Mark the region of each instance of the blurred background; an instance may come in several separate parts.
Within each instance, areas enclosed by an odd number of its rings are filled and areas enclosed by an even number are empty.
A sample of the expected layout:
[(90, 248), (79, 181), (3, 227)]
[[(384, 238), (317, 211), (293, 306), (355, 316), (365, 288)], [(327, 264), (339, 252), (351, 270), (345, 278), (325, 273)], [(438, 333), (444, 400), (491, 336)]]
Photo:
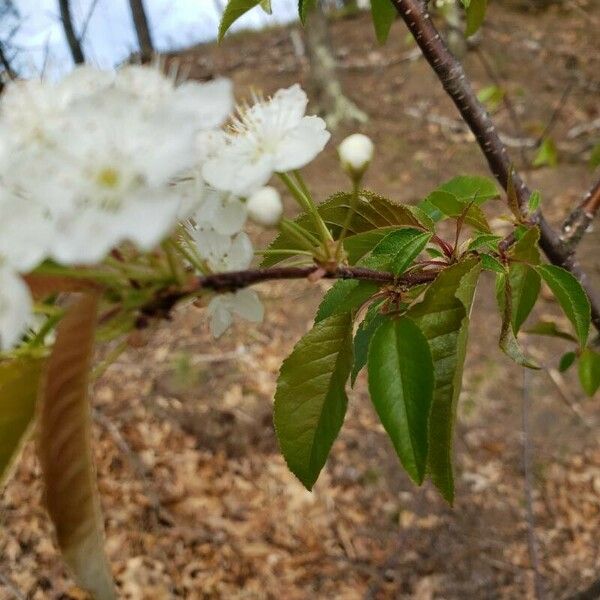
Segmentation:
[[(598, 398), (584, 399), (573, 373), (556, 370), (564, 344), (524, 335), (523, 344), (545, 370), (525, 374), (497, 350), (498, 319), (491, 278), (485, 277), (476, 300), (456, 438), (457, 501), (451, 509), (428, 484), (417, 490), (404, 474), (369, 402), (363, 375), (352, 392), (345, 425), (314, 493), (307, 493), (287, 470), (277, 448), (271, 421), (273, 391), (280, 363), (308, 327), (327, 283), (275, 283), (258, 286), (267, 308), (262, 326), (236, 325), (223, 341), (213, 342), (201, 311), (182, 307), (171, 321), (140, 337), (96, 383), (94, 391), (94, 436), (100, 491), (107, 524), (107, 549), (122, 598), (449, 599), (566, 598), (600, 576), (600, 408)], [(233, 79), (239, 100), (256, 87), (268, 94), (299, 81), (311, 94), (311, 111), (323, 113), (335, 134), (325, 153), (305, 171), (307, 179), (319, 200), (348, 185), (337, 163), (335, 147), (348, 132), (361, 131), (374, 138), (377, 154), (366, 179), (366, 186), (397, 201), (416, 202), (445, 180), (460, 174), (487, 174), (480, 150), (400, 21), (394, 24), (387, 45), (379, 46), (364, 2), (325, 2), (306, 34), (296, 20), (297, 0), (274, 0), (272, 17), (255, 8), (239, 21), (221, 45), (214, 44), (223, 0), (37, 0), (0, 0), (1, 80), (39, 75), (58, 77), (82, 60), (104, 67), (147, 60), (156, 52), (181, 73), (203, 81), (222, 75)], [(533, 188), (541, 190), (544, 212), (556, 225), (590, 187), (600, 162), (600, 3), (595, 0), (495, 0), (479, 35), (465, 43), (461, 12), (454, 2), (432, 3), (433, 18), (463, 62), (477, 92), (494, 117), (513, 160)], [(0, 599), (81, 599), (59, 559), (40, 499), (38, 468), (30, 448), (0, 499)], [(599, 282), (598, 231), (593, 231), (580, 247), (580, 261)], [(550, 294), (544, 296), (531, 319), (562, 318)], [(501, 201), (487, 209), (498, 232), (508, 227)], [(324, 66), (315, 49), (323, 47), (332, 59)], [(272, 233), (255, 230), (257, 242), (267, 243)]]

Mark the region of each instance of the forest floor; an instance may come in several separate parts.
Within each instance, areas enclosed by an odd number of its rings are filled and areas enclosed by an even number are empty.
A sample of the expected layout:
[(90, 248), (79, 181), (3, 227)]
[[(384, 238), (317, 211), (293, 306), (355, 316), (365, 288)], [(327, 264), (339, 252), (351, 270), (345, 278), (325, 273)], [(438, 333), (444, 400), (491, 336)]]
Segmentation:
[[(533, 599), (536, 576), (545, 598), (562, 598), (600, 576), (600, 407), (597, 399), (583, 399), (571, 373), (559, 377), (554, 370), (524, 374), (497, 350), (498, 323), (490, 281), (485, 279), (476, 299), (456, 440), (457, 500), (451, 509), (428, 483), (417, 490), (403, 473), (368, 400), (364, 375), (350, 394), (350, 412), (314, 492), (308, 494), (286, 469), (277, 447), (271, 420), (274, 386), (281, 361), (308, 327), (327, 283), (272, 283), (258, 287), (267, 307), (265, 322), (257, 327), (238, 323), (222, 342), (213, 342), (201, 311), (188, 307), (147, 335), (141, 347), (127, 350), (94, 386), (94, 438), (100, 490), (107, 527), (107, 549), (122, 598), (331, 599)], [(513, 140), (536, 139), (550, 122), (560, 154), (557, 168), (525, 169), (528, 182), (541, 190), (545, 212), (556, 223), (593, 182), (586, 158), (600, 135), (600, 4), (571, 2), (573, 8), (535, 14), (512, 12), (493, 2), (480, 48), (513, 103), (519, 128), (502, 105), (495, 111), (500, 130)], [(362, 129), (376, 140), (377, 152), (366, 185), (395, 200), (416, 201), (442, 181), (460, 173), (486, 173), (479, 151), (423, 59), (407, 41), (404, 25), (396, 23), (388, 46), (377, 47), (366, 15), (334, 22), (333, 36), (347, 93), (372, 117)], [(29, 446), (13, 479), (0, 497), (0, 598), (47, 599), (82, 599), (63, 569), (40, 498), (39, 469)], [(288, 28), (232, 36), (219, 49), (205, 45), (178, 55), (183, 67), (202, 80), (217, 72), (232, 77), (241, 99), (253, 84), (268, 93), (307, 77), (294, 53)], [(338, 131), (324, 158), (307, 169), (307, 179), (321, 199), (346, 184), (337, 165), (335, 144), (353, 129)], [(554, 368), (564, 345), (524, 336), (524, 343), (538, 360)], [(525, 438), (532, 457), (533, 516), (528, 518), (522, 454)], [(593, 232), (587, 237), (580, 256), (599, 281), (598, 235)], [(493, 83), (474, 50), (465, 59), (477, 90)], [(545, 294), (536, 315), (559, 314), (550, 296)], [(533, 158), (534, 150), (510, 148), (517, 165)], [(527, 544), (534, 524), (536, 560)], [(523, 406), (528, 406), (528, 435), (523, 435)], [(501, 227), (502, 207), (491, 210)]]

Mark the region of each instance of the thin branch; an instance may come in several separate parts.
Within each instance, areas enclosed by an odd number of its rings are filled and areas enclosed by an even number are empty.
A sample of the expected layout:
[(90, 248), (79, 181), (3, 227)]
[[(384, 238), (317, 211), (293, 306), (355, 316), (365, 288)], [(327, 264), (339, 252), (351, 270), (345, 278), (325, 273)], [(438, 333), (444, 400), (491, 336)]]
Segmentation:
[(85, 18), (83, 24), (79, 38), (81, 42), (85, 39), (89, 25), (99, 1), (100, 0), (93, 0), (89, 8)]
[(74, 27), (71, 13), (69, 0), (59, 0), (60, 13), (65, 35), (73, 60), (75, 64), (81, 64), (85, 63), (85, 57), (79, 39), (76, 34)]
[[(500, 139), (495, 126), (487, 112), (476, 96), (461, 63), (452, 55), (432, 21), (423, 0), (392, 0), (398, 12), (406, 24), (441, 83), (475, 136), (493, 174), (506, 191), (509, 186), (509, 179), (511, 175), (520, 205), (524, 213), (531, 192), (518, 173), (514, 172), (505, 146)], [(596, 329), (600, 331), (600, 298), (591, 286), (587, 275), (575, 264), (573, 254), (539, 211), (535, 217), (541, 233), (540, 245), (551, 263), (565, 268), (578, 278), (586, 290), (592, 306), (592, 321)]]
[(565, 245), (574, 251), (600, 209), (600, 179), (599, 179), (584, 197), (580, 204), (568, 215), (563, 224), (561, 230), (561, 239)]
[(574, 85), (574, 81), (571, 81), (565, 88), (557, 105), (551, 117), (543, 131), (539, 136), (535, 146), (539, 146), (543, 143), (544, 139), (548, 137), (554, 128), (559, 119), (561, 113), (572, 90)]
[[(266, 281), (304, 279), (314, 280), (323, 279), (353, 279), (384, 284), (391, 284), (407, 288), (433, 281), (439, 273), (439, 269), (424, 270), (410, 273), (398, 277), (391, 273), (372, 270), (367, 268), (338, 266), (331, 269), (326, 269), (316, 265), (302, 267), (282, 267), (218, 273), (196, 278), (188, 287), (163, 294), (144, 307), (143, 312), (144, 317), (167, 317), (174, 306), (181, 300), (202, 290), (211, 290), (217, 292), (231, 292)], [(145, 325), (145, 321), (143, 317), (137, 325), (141, 327)]]

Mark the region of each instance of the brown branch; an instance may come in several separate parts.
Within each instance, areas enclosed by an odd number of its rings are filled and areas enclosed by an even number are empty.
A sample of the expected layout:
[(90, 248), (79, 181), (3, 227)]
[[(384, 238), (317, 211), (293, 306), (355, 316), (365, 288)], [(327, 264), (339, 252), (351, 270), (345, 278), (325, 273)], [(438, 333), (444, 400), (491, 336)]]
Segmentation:
[(143, 308), (139, 327), (144, 327), (146, 317), (167, 317), (174, 306), (181, 300), (202, 290), (209, 290), (217, 292), (232, 292), (262, 282), (277, 280), (312, 279), (352, 279), (408, 287), (431, 282), (436, 278), (440, 271), (439, 269), (424, 270), (410, 273), (398, 277), (391, 273), (372, 270), (368, 268), (339, 266), (329, 270), (316, 265), (301, 267), (284, 267), (217, 273), (196, 278), (192, 283), (185, 288), (168, 292), (158, 297)]
[(83, 64), (85, 61), (85, 57), (81, 45), (80, 40), (75, 32), (72, 17), (70, 4), (69, 0), (59, 0), (60, 13), (65, 35), (73, 60), (75, 64)]
[(573, 251), (581, 240), (593, 220), (600, 209), (600, 178), (585, 196), (579, 205), (568, 215), (563, 224), (561, 230), (561, 239), (565, 245)]
[[(457, 107), (462, 117), (473, 133), (488, 163), (490, 170), (505, 190), (509, 188), (509, 179), (512, 168), (506, 147), (500, 139), (494, 123), (474, 92), (461, 63), (452, 55), (432, 21), (423, 0), (392, 0), (399, 14), (404, 21), (449, 96)], [(542, 213), (538, 212), (536, 220), (541, 232), (540, 245), (550, 262), (567, 269), (579, 279), (586, 290), (592, 306), (592, 322), (600, 332), (600, 299), (589, 283), (588, 277), (575, 265), (572, 250), (561, 241), (559, 236), (545, 219)], [(519, 175), (513, 171), (512, 178), (520, 206), (524, 214), (531, 192)]]

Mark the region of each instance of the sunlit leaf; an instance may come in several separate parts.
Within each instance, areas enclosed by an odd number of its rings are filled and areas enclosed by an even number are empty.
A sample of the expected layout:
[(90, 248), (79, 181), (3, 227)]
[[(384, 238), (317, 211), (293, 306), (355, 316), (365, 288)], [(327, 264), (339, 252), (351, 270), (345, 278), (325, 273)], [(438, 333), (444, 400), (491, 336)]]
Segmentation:
[(240, 17), (253, 8), (261, 4), (264, 0), (229, 0), (221, 19), (218, 34), (218, 42), (222, 40), (229, 29)]
[(427, 463), (428, 447), (428, 424), (434, 389), (434, 371), (431, 353), (427, 339), (414, 321), (406, 317), (398, 319), (388, 319), (377, 329), (369, 346), (368, 359), (369, 389), (371, 399), (383, 425), (393, 444), (400, 461), (411, 478), (418, 484), (422, 483)]
[[(354, 235), (391, 227), (396, 228), (406, 226), (425, 229), (433, 229), (433, 223), (424, 215), (411, 206), (395, 203), (383, 197), (368, 191), (361, 191), (358, 204), (349, 224), (347, 240), (351, 239)], [(340, 234), (351, 206), (351, 193), (340, 193), (334, 195), (318, 206), (318, 210), (323, 219), (336, 238)], [(302, 249), (300, 245), (287, 233), (280, 233), (267, 249), (272, 250)], [(306, 214), (302, 214), (294, 221), (313, 234), (318, 235), (312, 217)], [(268, 255), (263, 260), (261, 264), (263, 268), (272, 266), (282, 261), (285, 257)], [(345, 240), (345, 248), (348, 243), (353, 243)]]
[(275, 395), (274, 418), (275, 427), (281, 450), (290, 469), (308, 489), (312, 489), (343, 423), (347, 405), (345, 387), (352, 365), (352, 322), (348, 313), (334, 315), (319, 322), (300, 340), (289, 357), (283, 362)]
[(486, 105), (489, 110), (493, 110), (501, 104), (503, 99), (505, 95), (505, 91), (497, 85), (490, 85), (483, 88), (477, 93), (477, 97), (480, 102)]
[(34, 415), (40, 375), (43, 362), (41, 359), (28, 358), (0, 362), (0, 486), (5, 482), (24, 442), (27, 438)]
[(544, 166), (555, 167), (558, 163), (558, 151), (555, 142), (550, 138), (544, 138), (532, 163), (534, 167), (540, 167)]
[(551, 290), (558, 301), (562, 309), (573, 325), (582, 348), (586, 345), (589, 334), (591, 315), (590, 302), (584, 290), (578, 280), (570, 273), (563, 268), (552, 265), (543, 265), (537, 267), (537, 271)]
[(477, 259), (472, 258), (456, 264), (444, 270), (428, 288), (422, 301), (411, 309), (407, 314), (415, 321), (428, 340), (434, 365), (435, 383), (432, 408), (430, 414), (428, 472), (433, 482), (448, 502), (452, 503), (454, 498), (454, 481), (452, 461), (453, 436), (457, 403), (461, 387), (468, 335), (469, 315), (481, 267)]
[(367, 266), (377, 270), (389, 271), (397, 275), (402, 274), (413, 262), (421, 253), (432, 237), (431, 233), (412, 228), (405, 228), (388, 234), (373, 250), (371, 255), (362, 262)]
[(74, 297), (57, 329), (55, 345), (47, 362), (40, 390), (38, 449), (45, 489), (45, 503), (55, 528), (59, 547), (78, 584), (92, 594), (95, 600), (112, 600), (116, 598), (109, 566), (103, 550), (103, 522), (97, 493), (90, 441), (90, 408), (88, 400), (89, 374), (93, 356), (94, 334), (97, 316), (97, 298), (91, 295), (80, 295)]
[(440, 190), (431, 194), (428, 198), (428, 202), (440, 211), (445, 215), (452, 218), (463, 218), (465, 223), (470, 225), (477, 230), (487, 233), (492, 233), (485, 215), (479, 205), (475, 203), (468, 204), (459, 200), (456, 196), (449, 192)]
[(540, 232), (536, 226), (531, 228), (524, 228), (521, 235), (517, 236), (517, 241), (512, 247), (509, 252), (509, 257), (517, 261), (526, 263), (534, 266), (539, 264), (541, 259), (539, 247)]

